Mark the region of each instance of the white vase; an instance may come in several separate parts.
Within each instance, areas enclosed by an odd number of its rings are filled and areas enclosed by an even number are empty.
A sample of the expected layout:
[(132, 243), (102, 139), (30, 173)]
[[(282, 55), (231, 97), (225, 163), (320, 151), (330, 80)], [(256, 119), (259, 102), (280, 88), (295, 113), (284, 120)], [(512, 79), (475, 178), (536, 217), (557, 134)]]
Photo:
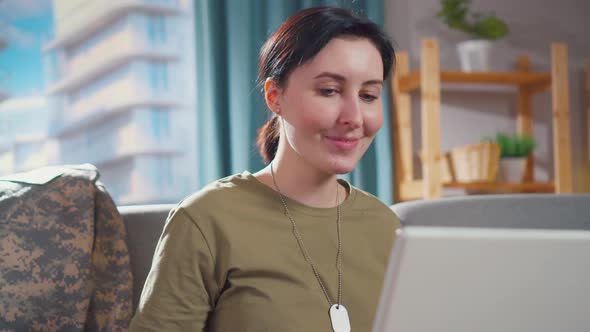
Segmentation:
[(499, 164), (497, 180), (500, 182), (517, 183), (521, 183), (523, 179), (525, 167), (526, 167), (527, 157), (513, 157), (511, 158), (501, 158)]
[(457, 44), (457, 50), (459, 57), (462, 71), (473, 72), (490, 71), (491, 70), (490, 61), (491, 57), (490, 55), (493, 43), (488, 40), (467, 40)]

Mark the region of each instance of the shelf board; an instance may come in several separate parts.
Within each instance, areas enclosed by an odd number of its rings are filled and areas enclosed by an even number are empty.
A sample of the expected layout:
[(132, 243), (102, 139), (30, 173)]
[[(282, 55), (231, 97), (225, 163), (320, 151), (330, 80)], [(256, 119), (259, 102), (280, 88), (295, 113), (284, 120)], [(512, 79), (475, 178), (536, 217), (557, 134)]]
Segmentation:
[[(483, 192), (524, 193), (555, 193), (555, 187), (553, 182), (542, 182), (520, 183), (473, 182), (469, 183), (450, 182), (442, 184), (444, 188), (448, 188), (472, 190), (479, 190)], [(422, 192), (423, 188), (422, 180), (412, 180), (410, 181), (401, 182), (400, 195), (399, 200), (404, 201), (419, 199), (423, 198)]]
[(441, 85), (441, 92), (453, 93), (457, 92), (464, 93), (468, 92), (481, 93), (486, 93), (502, 95), (508, 95), (512, 96), (518, 92), (518, 86), (501, 85), (493, 84), (488, 85), (474, 84), (461, 84), (445, 83)]
[(490, 192), (497, 191), (521, 192), (536, 193), (553, 193), (555, 189), (555, 186), (553, 182), (539, 182), (517, 183), (472, 182), (468, 183), (451, 182), (442, 184), (447, 188), (458, 188), (475, 190), (490, 191)]
[[(441, 71), (441, 83), (464, 84), (499, 85), (503, 85), (519, 87), (528, 87), (534, 92), (542, 92), (549, 88), (551, 83), (551, 74), (543, 72), (472, 72), (450, 71)], [(420, 71), (416, 70), (399, 78), (399, 86), (400, 92), (410, 92), (420, 87)]]

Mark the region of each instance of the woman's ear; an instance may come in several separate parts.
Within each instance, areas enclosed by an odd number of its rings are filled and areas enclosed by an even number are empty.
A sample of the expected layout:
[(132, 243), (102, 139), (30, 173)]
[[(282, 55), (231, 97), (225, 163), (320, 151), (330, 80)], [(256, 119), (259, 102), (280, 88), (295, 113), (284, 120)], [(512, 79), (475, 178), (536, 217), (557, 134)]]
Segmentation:
[(276, 81), (270, 78), (267, 78), (264, 84), (264, 94), (266, 103), (269, 110), (278, 115), (280, 114), (280, 97), (282, 90), (278, 85)]

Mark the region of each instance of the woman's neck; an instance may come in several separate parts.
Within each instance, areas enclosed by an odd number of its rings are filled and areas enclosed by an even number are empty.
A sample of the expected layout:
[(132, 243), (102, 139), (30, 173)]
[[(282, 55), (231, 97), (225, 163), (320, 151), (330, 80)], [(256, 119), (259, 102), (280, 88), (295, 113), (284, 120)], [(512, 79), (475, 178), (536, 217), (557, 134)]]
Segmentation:
[[(259, 181), (268, 186), (274, 190), (279, 190), (282, 195), (308, 206), (323, 208), (327, 208), (334, 207), (345, 199), (347, 194), (345, 188), (338, 184), (336, 175), (323, 173), (295, 154), (290, 157), (289, 154), (279, 154), (268, 166), (255, 174), (254, 175)], [(272, 176), (271, 167), (274, 174), (275, 181), (278, 188), (275, 187)], [(336, 199), (338, 189), (338, 202)]]

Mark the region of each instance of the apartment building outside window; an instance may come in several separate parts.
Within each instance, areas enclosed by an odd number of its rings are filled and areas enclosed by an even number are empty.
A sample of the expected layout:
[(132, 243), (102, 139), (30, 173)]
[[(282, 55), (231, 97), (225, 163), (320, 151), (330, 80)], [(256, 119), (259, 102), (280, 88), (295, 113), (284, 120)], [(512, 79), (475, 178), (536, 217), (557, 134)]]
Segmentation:
[(42, 109), (24, 111), (8, 109), (18, 98), (13, 101), (3, 101), (0, 110), (0, 175), (52, 164), (92, 163), (99, 169), (103, 183), (114, 192), (113, 198), (119, 204), (143, 204), (153, 202), (176, 202), (194, 189), (198, 177), (193, 170), (198, 157), (195, 130), (195, 100), (194, 27), (193, 0), (139, 0), (125, 5), (117, 1), (83, 0), (50, 0), (51, 8), (44, 13), (43, 20), (54, 15), (47, 25), (48, 36), (40, 39), (38, 46), (42, 53), (40, 75), (44, 76), (45, 86), (34, 92), (47, 99)]

